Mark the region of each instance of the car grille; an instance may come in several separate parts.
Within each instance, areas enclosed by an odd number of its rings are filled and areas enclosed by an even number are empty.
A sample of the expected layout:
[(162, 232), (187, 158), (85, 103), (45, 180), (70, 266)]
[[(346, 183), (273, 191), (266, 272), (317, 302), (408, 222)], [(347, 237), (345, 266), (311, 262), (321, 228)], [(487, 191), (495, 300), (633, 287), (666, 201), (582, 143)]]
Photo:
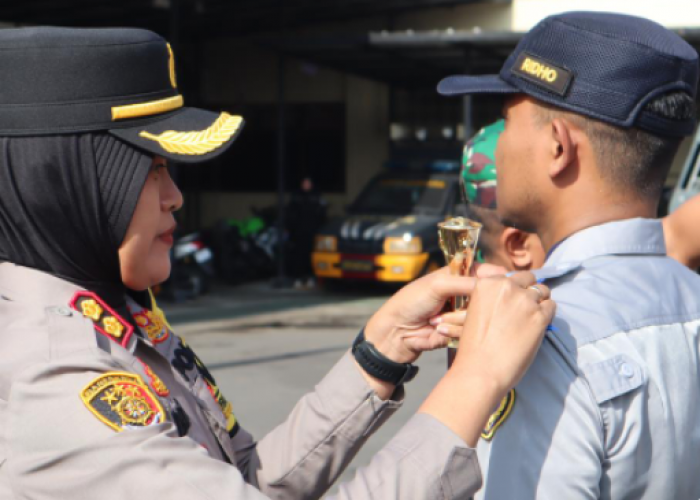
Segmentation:
[(378, 241), (372, 240), (340, 240), (338, 243), (338, 250), (340, 253), (353, 254), (377, 254), (383, 252), (383, 240)]

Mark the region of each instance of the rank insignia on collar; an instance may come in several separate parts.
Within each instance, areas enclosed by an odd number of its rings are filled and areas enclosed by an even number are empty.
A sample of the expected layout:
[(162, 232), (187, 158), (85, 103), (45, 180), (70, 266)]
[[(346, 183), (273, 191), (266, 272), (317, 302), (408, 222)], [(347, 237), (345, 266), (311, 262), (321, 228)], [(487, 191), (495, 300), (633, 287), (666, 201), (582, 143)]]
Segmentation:
[(484, 429), (481, 434), (482, 438), (488, 441), (492, 439), (497, 429), (500, 427), (510, 414), (513, 408), (515, 402), (516, 396), (515, 390), (513, 388), (501, 401), (498, 408), (490, 417)]
[(162, 316), (156, 312), (145, 309), (135, 313), (132, 312), (132, 315), (137, 324), (147, 335), (150, 341), (155, 344), (160, 343), (168, 339), (170, 332)]
[(134, 329), (133, 326), (128, 323), (115, 311), (94, 293), (87, 291), (81, 291), (76, 293), (70, 303), (71, 307), (93, 321), (95, 329), (112, 340), (119, 343), (124, 347), (127, 346)]
[(81, 391), (81, 398), (89, 410), (100, 420), (118, 432), (127, 429), (152, 425), (165, 421), (165, 413), (159, 401), (138, 375), (124, 372), (108, 372), (96, 378)]
[(153, 389), (159, 396), (164, 397), (169, 396), (170, 392), (166, 385), (162, 381), (152, 370), (146, 363), (139, 359), (144, 368), (146, 374), (150, 380), (150, 384)]

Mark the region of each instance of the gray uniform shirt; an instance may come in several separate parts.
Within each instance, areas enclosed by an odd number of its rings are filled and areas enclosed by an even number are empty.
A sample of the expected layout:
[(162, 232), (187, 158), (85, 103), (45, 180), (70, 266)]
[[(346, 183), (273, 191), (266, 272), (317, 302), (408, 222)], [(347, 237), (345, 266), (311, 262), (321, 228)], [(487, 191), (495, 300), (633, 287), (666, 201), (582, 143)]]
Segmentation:
[(489, 441), (482, 439), (477, 447), (486, 480), (478, 499), (651, 499), (697, 500), (700, 496), (698, 461), (700, 454), (700, 388), (698, 350), (700, 327), (700, 280), (697, 275), (666, 255), (661, 222), (634, 218), (589, 228), (568, 238), (552, 251), (543, 269), (535, 273), (551, 287), (557, 310), (553, 325), (529, 371), (516, 388), (513, 408)]
[[(368, 385), (347, 353), (317, 386), (297, 404), (286, 421), (258, 442), (241, 428), (229, 434), (225, 414), (193, 357), (174, 333), (113, 337), (97, 331), (92, 321), (68, 307), (79, 287), (40, 272), (5, 263), (0, 268), (0, 498), (94, 500), (136, 498), (167, 499), (302, 499), (322, 497), (369, 436), (401, 405), (398, 401), (380, 401)], [(475, 452), (443, 425), (428, 415), (416, 415), (353, 481), (341, 485), (337, 499), (455, 499), (470, 496), (482, 484)], [(135, 423), (113, 428), (108, 424), (116, 412)], [(144, 405), (156, 410), (142, 426), (138, 420), (149, 413)]]

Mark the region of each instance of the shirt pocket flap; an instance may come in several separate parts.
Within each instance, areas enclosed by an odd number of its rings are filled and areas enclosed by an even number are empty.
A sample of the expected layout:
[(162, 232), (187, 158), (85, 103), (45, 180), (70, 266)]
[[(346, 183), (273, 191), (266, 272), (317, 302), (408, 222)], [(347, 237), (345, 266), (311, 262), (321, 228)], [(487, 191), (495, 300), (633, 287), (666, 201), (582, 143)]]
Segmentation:
[(646, 376), (641, 366), (628, 356), (621, 354), (609, 359), (582, 367), (583, 373), (588, 382), (598, 404), (603, 403), (630, 392), (642, 386), (646, 381)]

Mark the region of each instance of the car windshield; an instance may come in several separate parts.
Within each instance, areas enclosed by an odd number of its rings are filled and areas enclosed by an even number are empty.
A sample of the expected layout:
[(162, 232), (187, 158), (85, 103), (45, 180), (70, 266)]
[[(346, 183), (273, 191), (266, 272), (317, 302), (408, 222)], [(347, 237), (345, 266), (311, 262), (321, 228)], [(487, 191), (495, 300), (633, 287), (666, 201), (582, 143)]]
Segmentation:
[(447, 192), (447, 184), (444, 180), (432, 179), (417, 179), (385, 178), (372, 183), (358, 198), (351, 208), (352, 213), (388, 215), (400, 215), (414, 213), (436, 214), (442, 210)]

